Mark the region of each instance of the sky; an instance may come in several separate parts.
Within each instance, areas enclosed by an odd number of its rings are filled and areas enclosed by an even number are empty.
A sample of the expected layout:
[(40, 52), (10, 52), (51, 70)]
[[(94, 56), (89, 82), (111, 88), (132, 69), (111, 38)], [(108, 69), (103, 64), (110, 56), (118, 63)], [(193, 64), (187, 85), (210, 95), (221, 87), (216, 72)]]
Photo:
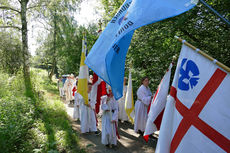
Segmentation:
[(81, 3), (80, 7), (81, 9), (80, 13), (75, 15), (76, 20), (77, 20), (79, 25), (86, 25), (91, 22), (97, 23), (99, 18), (102, 17), (99, 15), (103, 13), (103, 12), (98, 10), (101, 10), (97, 8), (100, 8), (100, 0), (85, 0)]
[[(74, 16), (78, 23), (78, 25), (81, 25), (86, 26), (90, 23), (97, 23), (98, 21), (101, 17), (102, 11), (98, 11), (101, 9), (97, 9), (100, 7), (100, 0), (83, 0), (83, 1), (80, 5), (81, 10), (77, 14), (77, 11)], [(28, 37), (29, 51), (30, 51), (32, 56), (36, 55), (35, 54), (36, 49), (39, 47), (36, 41), (36, 37), (38, 37), (38, 35), (41, 35), (45, 37), (45, 36), (48, 32), (42, 28), (44, 26), (40, 23), (34, 21), (30, 23), (28, 27)]]

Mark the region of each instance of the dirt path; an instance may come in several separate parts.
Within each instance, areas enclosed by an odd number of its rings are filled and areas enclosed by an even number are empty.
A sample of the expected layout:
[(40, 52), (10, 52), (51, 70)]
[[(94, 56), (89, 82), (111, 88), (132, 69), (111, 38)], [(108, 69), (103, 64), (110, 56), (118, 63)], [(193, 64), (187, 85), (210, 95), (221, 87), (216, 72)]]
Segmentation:
[[(131, 123), (125, 122), (123, 123), (119, 122), (118, 125), (118, 130), (120, 137), (117, 148), (113, 149), (108, 148), (101, 144), (101, 133), (100, 135), (90, 134), (80, 134), (80, 145), (84, 148), (86, 148), (87, 152), (94, 153), (154, 153), (156, 145), (156, 140), (152, 140), (151, 138), (147, 144), (142, 137), (135, 133), (133, 129), (133, 125)], [(80, 132), (80, 122), (75, 122), (72, 120), (72, 125), (74, 130), (78, 131), (79, 134)], [(73, 114), (73, 107), (69, 107), (66, 103), (65, 105), (67, 112), (71, 119), (72, 119)], [(99, 124), (98, 129), (101, 130), (101, 119), (99, 118), (98, 120)]]

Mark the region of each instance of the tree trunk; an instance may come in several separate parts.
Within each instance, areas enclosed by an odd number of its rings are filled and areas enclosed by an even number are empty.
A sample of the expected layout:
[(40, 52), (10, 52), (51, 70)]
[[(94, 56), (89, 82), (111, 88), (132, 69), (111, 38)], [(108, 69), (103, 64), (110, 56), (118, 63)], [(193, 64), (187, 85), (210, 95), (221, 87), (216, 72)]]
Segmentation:
[(23, 61), (23, 66), (24, 78), (26, 90), (26, 95), (30, 97), (32, 97), (33, 96), (31, 90), (32, 92), (32, 86), (30, 77), (29, 62), (29, 58), (28, 43), (27, 26), (27, 5), (29, 0), (21, 0), (21, 22), (22, 26), (21, 30), (22, 34), (22, 45)]
[(57, 28), (57, 18), (56, 20), (57, 14), (56, 10), (55, 8), (53, 23), (54, 21), (54, 27), (53, 42), (53, 55), (52, 64), (51, 71), (49, 75), (50, 82), (52, 79), (52, 75), (53, 77), (56, 66), (56, 42)]

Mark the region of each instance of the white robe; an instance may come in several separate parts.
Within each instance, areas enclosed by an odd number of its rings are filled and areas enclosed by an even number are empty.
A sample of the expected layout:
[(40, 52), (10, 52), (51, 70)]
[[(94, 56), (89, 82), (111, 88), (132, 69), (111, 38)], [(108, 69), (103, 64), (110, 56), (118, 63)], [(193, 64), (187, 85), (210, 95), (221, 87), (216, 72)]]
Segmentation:
[[(117, 145), (117, 141), (116, 130), (115, 123), (111, 123), (112, 120), (115, 120), (117, 124), (118, 118), (118, 105), (117, 101), (116, 101), (113, 96), (109, 101), (106, 105), (107, 97), (108, 96), (102, 96), (101, 107), (102, 111), (103, 109), (102, 120), (102, 137), (101, 141), (103, 145), (112, 144)], [(113, 111), (113, 112), (111, 111), (112, 109)]]
[(82, 98), (78, 96), (81, 96), (79, 93), (75, 92), (75, 94), (74, 98), (75, 96), (74, 101), (74, 106), (73, 119), (79, 120), (78, 119), (80, 120), (81, 115), (80, 110), (81, 110), (80, 107), (80, 98)]
[(150, 103), (152, 94), (148, 86), (147, 88), (143, 85), (141, 85), (138, 90), (137, 93), (137, 100), (135, 104), (135, 117), (134, 128), (135, 132), (139, 132), (137, 131), (139, 130), (143, 132), (145, 131), (145, 128), (147, 120), (148, 115), (147, 114), (147, 110)]
[(68, 79), (65, 81), (64, 88), (66, 95), (66, 101), (68, 102), (74, 99), (73, 95), (72, 94), (72, 90), (74, 83), (74, 79)]
[(128, 117), (126, 112), (125, 109), (125, 101), (127, 89), (127, 86), (124, 86), (123, 89), (123, 97), (118, 100), (119, 107), (119, 111), (118, 118), (119, 119), (123, 121), (128, 121)]
[(62, 81), (59, 81), (58, 83), (59, 93), (60, 97), (63, 97), (64, 95), (64, 88), (63, 90), (64, 86)]
[(83, 98), (79, 93), (80, 97), (79, 95), (80, 101), (80, 112), (81, 128), (81, 133), (91, 132), (95, 132), (97, 131), (96, 122), (95, 108), (95, 101), (90, 101), (91, 94), (90, 93), (88, 94), (90, 107), (87, 106), (83, 103), (85, 103)]

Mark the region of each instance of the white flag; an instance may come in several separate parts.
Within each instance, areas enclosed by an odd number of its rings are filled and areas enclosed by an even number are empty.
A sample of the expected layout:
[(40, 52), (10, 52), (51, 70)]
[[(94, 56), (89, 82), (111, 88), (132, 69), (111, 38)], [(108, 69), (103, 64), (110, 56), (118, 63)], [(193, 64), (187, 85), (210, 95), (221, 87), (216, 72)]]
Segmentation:
[(159, 85), (156, 93), (151, 103), (150, 110), (148, 114), (148, 117), (145, 130), (144, 137), (145, 140), (148, 141), (148, 137), (149, 135), (154, 133), (155, 131), (159, 130), (163, 113), (166, 103), (168, 92), (170, 80), (172, 64), (170, 64), (169, 68), (165, 74)]
[(132, 81), (131, 70), (129, 73), (129, 77), (127, 90), (125, 102), (125, 110), (129, 119), (131, 122), (132, 123), (134, 123), (134, 115), (135, 117), (134, 111), (134, 107), (133, 94), (132, 85)]
[(226, 72), (209, 60), (202, 56), (192, 49), (184, 45), (183, 44), (180, 56), (178, 60), (177, 67), (171, 89), (169, 98), (168, 98), (161, 126), (160, 133), (156, 150), (157, 153), (167, 153), (171, 152), (188, 153), (195, 153), (200, 152), (211, 153), (230, 152), (230, 112), (229, 114), (230, 106), (229, 96), (230, 90), (230, 74)]
[(83, 98), (85, 102), (85, 104), (88, 104), (88, 86), (89, 72), (88, 67), (84, 62), (86, 57), (87, 47), (86, 38), (87, 37), (83, 36), (82, 45), (82, 49), (80, 65), (79, 75), (78, 82), (78, 92)]

